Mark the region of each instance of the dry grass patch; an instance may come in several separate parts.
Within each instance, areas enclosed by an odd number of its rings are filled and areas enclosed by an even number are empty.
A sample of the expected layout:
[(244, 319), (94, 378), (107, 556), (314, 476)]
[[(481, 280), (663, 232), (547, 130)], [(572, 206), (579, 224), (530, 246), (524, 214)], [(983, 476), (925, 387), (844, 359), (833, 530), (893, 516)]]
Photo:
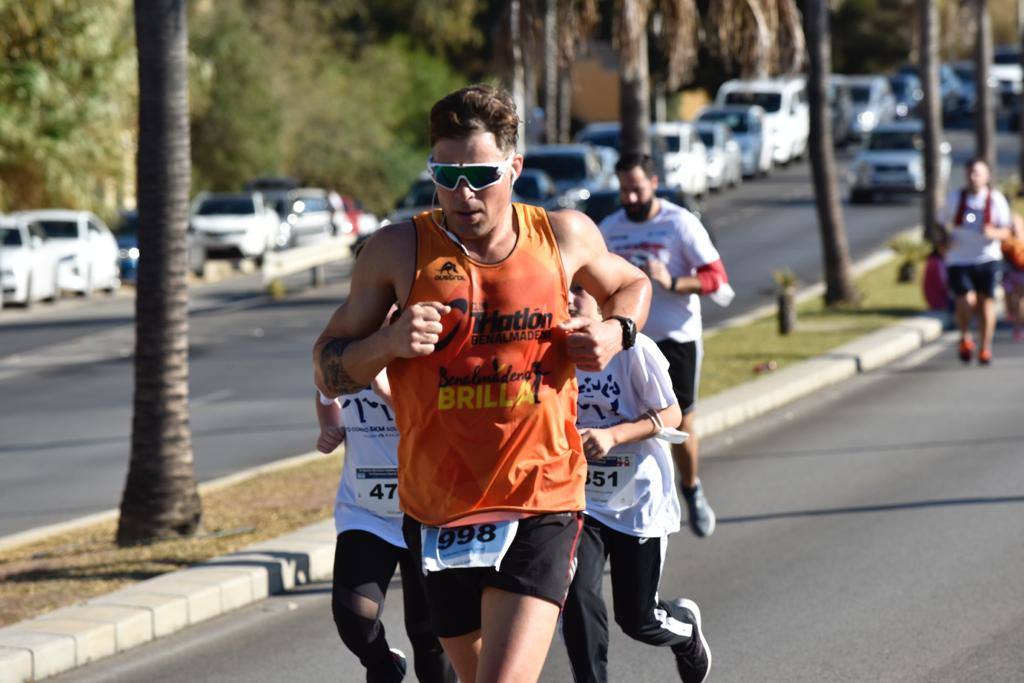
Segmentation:
[(143, 546), (120, 548), (114, 543), (115, 521), (53, 537), (43, 541), (0, 553), (0, 627), (116, 590), (126, 585), (189, 566), (283, 534), (328, 517), (331, 513), (341, 466), (341, 457), (329, 457), (285, 470), (260, 475), (252, 479), (203, 496), (203, 528), (197, 536), (187, 539), (171, 539)]

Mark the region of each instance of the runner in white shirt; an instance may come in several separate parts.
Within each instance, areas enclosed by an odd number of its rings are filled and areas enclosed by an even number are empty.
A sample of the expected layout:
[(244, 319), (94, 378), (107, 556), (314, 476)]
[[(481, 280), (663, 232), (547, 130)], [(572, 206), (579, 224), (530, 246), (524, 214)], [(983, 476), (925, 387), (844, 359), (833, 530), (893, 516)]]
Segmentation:
[(402, 517), (398, 507), (397, 482), (397, 455), (398, 431), (395, 426), (386, 374), (383, 370), (368, 389), (331, 401), (318, 394), (316, 408), (321, 431), (317, 444), (318, 451), (332, 453), (342, 441), (346, 442), (345, 459), (334, 510), (337, 539), (333, 580), (332, 609), (338, 632), (343, 642), (358, 658), (367, 671), (367, 681), (374, 683), (396, 683), (404, 678), (407, 667), (405, 654), (389, 647), (380, 618), (387, 590), (397, 566), (401, 567), (405, 624), (413, 649), (415, 671), (419, 681), (454, 683), (457, 679), (439, 641), (432, 633), (417, 560), (408, 553), (402, 534)]
[(644, 332), (655, 341), (668, 360), (673, 388), (683, 414), (682, 430), (692, 433), (687, 441), (671, 449), (680, 474), (683, 495), (687, 504), (689, 525), (695, 534), (702, 537), (711, 536), (715, 527), (715, 515), (707, 501), (698, 477), (699, 443), (693, 431), (703, 350), (700, 295), (709, 295), (726, 306), (733, 294), (720, 256), (701, 222), (690, 211), (655, 196), (658, 183), (649, 155), (624, 154), (616, 165), (623, 208), (605, 218), (600, 227), (609, 250), (631, 261), (646, 272), (654, 284), (650, 312)]
[[(607, 681), (608, 619), (602, 592), (604, 562), (610, 558), (615, 619), (627, 635), (647, 644), (672, 648), (683, 681), (704, 681), (712, 661), (701, 627), (700, 609), (691, 599), (669, 602), (659, 599), (658, 590), (667, 547), (667, 535), (680, 529), (680, 506), (676, 491), (672, 458), (666, 441), (653, 437), (665, 427), (674, 428), (682, 418), (669, 374), (669, 362), (650, 338), (638, 333), (635, 345), (620, 352), (602, 372), (576, 371), (579, 390), (577, 422), (588, 461), (587, 504), (584, 526), (577, 551), (578, 565), (563, 611), (563, 632), (576, 683)], [(578, 287), (574, 287), (571, 314), (601, 320), (597, 301)]]
[(980, 159), (973, 159), (966, 164), (967, 184), (964, 189), (951, 191), (939, 219), (943, 227), (949, 226), (949, 238), (945, 256), (948, 286), (956, 297), (955, 317), (961, 338), (957, 354), (963, 362), (969, 363), (972, 359), (976, 346), (970, 332), (971, 318), (977, 316), (979, 340), (978, 362), (987, 366), (992, 360), (991, 344), (995, 329), (996, 315), (994, 303), (995, 287), (999, 281), (1003, 259), (1000, 242), (1012, 235), (1012, 218), (1009, 205), (1002, 193), (990, 187), (990, 171), (986, 162)]

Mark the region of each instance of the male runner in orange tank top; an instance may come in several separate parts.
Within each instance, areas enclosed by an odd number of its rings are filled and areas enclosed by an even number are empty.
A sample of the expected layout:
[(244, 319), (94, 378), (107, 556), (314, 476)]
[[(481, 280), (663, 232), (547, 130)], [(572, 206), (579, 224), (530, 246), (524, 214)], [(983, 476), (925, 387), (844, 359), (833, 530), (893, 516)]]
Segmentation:
[[(646, 318), (652, 292), (644, 273), (608, 251), (593, 221), (577, 211), (547, 212), (511, 202), (512, 184), (524, 165), (516, 149), (517, 116), (509, 95), (488, 86), (470, 86), (437, 101), (430, 114), (431, 169), (440, 210), (382, 229), (369, 240), (353, 270), (349, 297), (333, 315), (314, 347), (315, 382), (327, 398), (360, 390), (386, 365), (392, 385), (400, 431), (399, 490), (409, 550), (420, 553), (432, 623), (462, 681), (537, 681), (572, 574), (584, 500), (585, 461), (574, 424), (576, 399), (575, 368), (600, 371), (619, 350), (631, 344)], [(568, 283), (580, 283), (599, 300), (608, 317), (602, 321), (568, 318)], [(396, 323), (381, 329), (386, 311), (396, 301), (403, 310)]]

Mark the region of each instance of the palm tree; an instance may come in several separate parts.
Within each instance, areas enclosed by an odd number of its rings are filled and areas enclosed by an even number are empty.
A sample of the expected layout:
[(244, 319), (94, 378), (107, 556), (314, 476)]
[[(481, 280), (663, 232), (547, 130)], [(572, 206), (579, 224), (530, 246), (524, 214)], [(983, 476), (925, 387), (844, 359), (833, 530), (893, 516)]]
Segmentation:
[(649, 126), (650, 120), (650, 80), (648, 58), (648, 22), (654, 10), (660, 14), (662, 25), (662, 47), (666, 54), (667, 68), (666, 87), (674, 90), (691, 74), (696, 61), (698, 38), (699, 16), (695, 0), (619, 0), (614, 20), (614, 35), (620, 58), (620, 99), (621, 147), (623, 153), (650, 152)]
[(186, 229), (191, 174), (187, 88), (188, 41), (185, 0), (134, 0), (139, 81), (139, 134), (137, 168), (140, 258), (136, 306), (135, 388), (130, 467), (122, 500), (117, 539), (119, 544), (129, 544), (173, 534), (190, 535), (198, 528), (202, 511), (194, 471), (188, 403), (188, 338)]
[(729, 66), (737, 67), (744, 78), (767, 78), (772, 75), (798, 72), (802, 65), (805, 45), (799, 10), (793, 0), (710, 0), (708, 23), (714, 28), (710, 46), (713, 52)]
[(525, 124), (528, 113), (526, 107), (525, 68), (523, 59), (521, 15), (522, 5), (521, 0), (511, 0), (509, 7), (509, 48), (511, 52), (511, 93), (519, 116), (518, 131), (518, 138), (521, 149), (525, 144)]
[(807, 86), (810, 115), (810, 133), (809, 142), (813, 181), (822, 245), (826, 285), (825, 304), (854, 303), (858, 298), (852, 275), (849, 252), (837, 184), (830, 116), (826, 90), (831, 68), (831, 44), (827, 0), (807, 0), (805, 22), (809, 57)]
[(993, 60), (993, 43), (991, 17), (988, 8), (988, 0), (975, 0), (977, 34), (975, 48), (975, 76), (976, 98), (975, 128), (976, 138), (976, 156), (986, 160), (994, 175), (996, 170), (995, 161), (995, 113), (991, 90), (988, 86), (990, 75), (990, 66)]
[(596, 0), (558, 0), (556, 40), (558, 45), (559, 75), (558, 94), (557, 141), (562, 143), (569, 142), (571, 122), (572, 90), (571, 70), (579, 48), (591, 34), (598, 23), (600, 18)]
[(919, 24), (919, 66), (924, 95), (922, 114), (924, 121), (925, 144), (924, 153), (925, 191), (923, 198), (923, 223), (925, 237), (933, 244), (939, 244), (944, 236), (939, 232), (938, 213), (941, 199), (940, 148), (942, 133), (942, 112), (939, 82), (939, 21), (936, 0), (919, 0), (918, 16)]

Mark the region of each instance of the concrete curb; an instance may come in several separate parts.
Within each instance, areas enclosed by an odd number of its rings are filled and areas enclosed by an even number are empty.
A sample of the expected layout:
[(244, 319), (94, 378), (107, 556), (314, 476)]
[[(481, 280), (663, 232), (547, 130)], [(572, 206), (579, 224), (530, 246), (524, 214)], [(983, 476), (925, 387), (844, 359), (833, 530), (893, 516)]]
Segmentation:
[(132, 648), (309, 582), (329, 579), (333, 572), (333, 558), (336, 538), (333, 519), (327, 519), (270, 541), (265, 541), (228, 555), (216, 558), (190, 568), (162, 575), (72, 607), (64, 608), (0, 630), (0, 683), (21, 683), (49, 677)]
[[(156, 639), (311, 581), (331, 578), (336, 540), (333, 519), (327, 519), (272, 540), (262, 542), (186, 569), (160, 576), (72, 607), (64, 608), (0, 630), (0, 683), (23, 683), (55, 675)], [(696, 429), (703, 437), (716, 434), (833, 384), (884, 365), (940, 337), (945, 325), (944, 316), (927, 314), (903, 320), (844, 345), (824, 355), (783, 369), (702, 401)], [(269, 471), (315, 459), (309, 453), (208, 483), (207, 487), (221, 487)]]

